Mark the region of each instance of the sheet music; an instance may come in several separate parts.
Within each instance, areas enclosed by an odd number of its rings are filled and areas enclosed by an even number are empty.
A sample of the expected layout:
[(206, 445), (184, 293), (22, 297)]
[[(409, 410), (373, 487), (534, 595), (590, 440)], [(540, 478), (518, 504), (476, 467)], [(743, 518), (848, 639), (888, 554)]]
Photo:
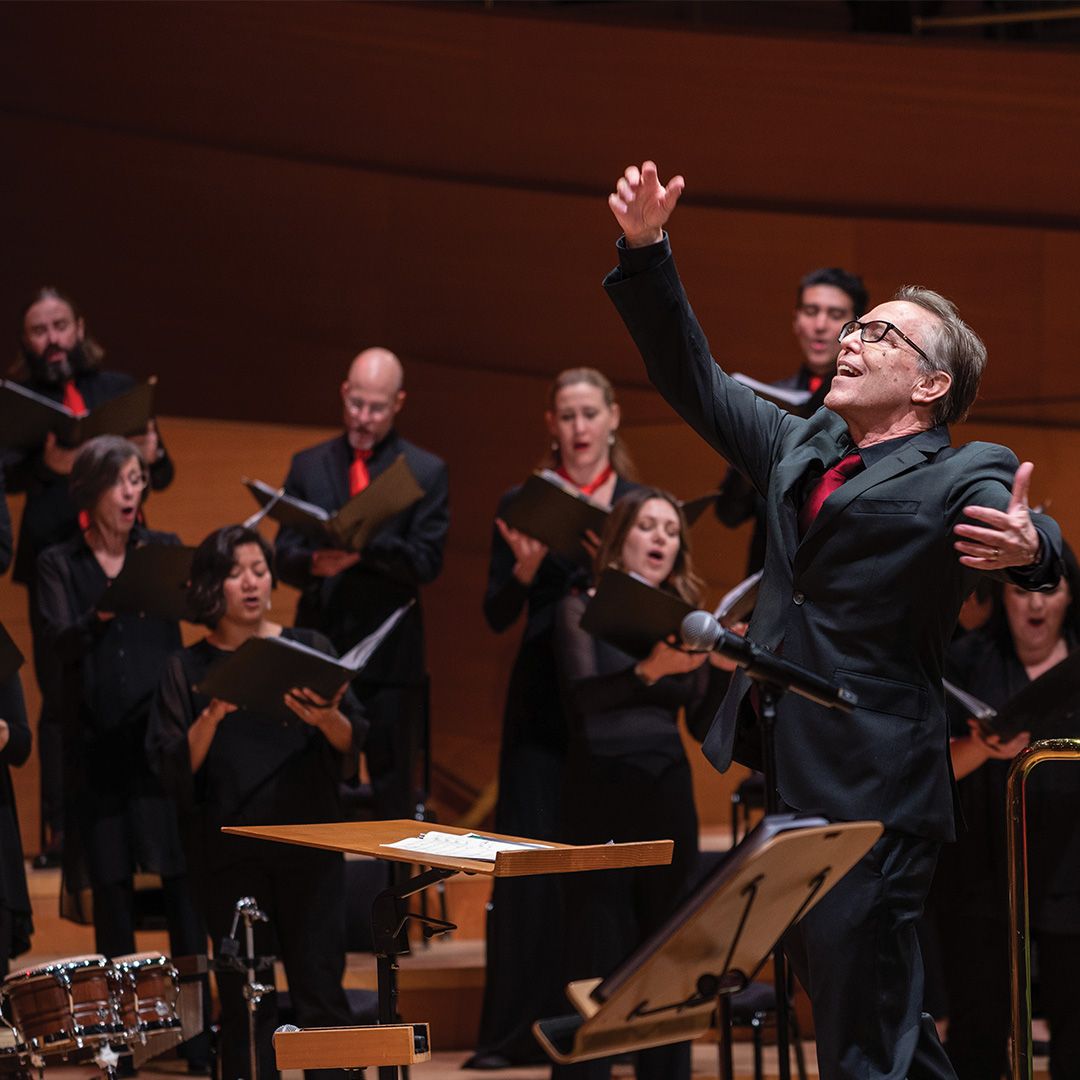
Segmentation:
[(546, 844), (534, 844), (500, 840), (474, 833), (458, 834), (435, 831), (427, 831), (416, 836), (380, 846), (425, 854), (494, 862), (497, 853), (503, 851), (527, 850), (551, 847)]

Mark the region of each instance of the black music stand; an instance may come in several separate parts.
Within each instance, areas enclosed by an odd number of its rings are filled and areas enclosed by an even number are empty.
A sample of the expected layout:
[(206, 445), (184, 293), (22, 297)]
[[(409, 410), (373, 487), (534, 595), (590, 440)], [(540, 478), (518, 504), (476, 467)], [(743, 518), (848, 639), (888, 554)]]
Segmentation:
[(668, 921), (638, 948), (609, 977), (570, 982), (565, 991), (578, 1014), (538, 1021), (532, 1029), (552, 1060), (566, 1064), (697, 1038), (707, 1030), (723, 996), (743, 989), (766, 962), (780, 939), (872, 847), (884, 829), (879, 822), (828, 823), (823, 817), (767, 816), (714, 872), (695, 889)]

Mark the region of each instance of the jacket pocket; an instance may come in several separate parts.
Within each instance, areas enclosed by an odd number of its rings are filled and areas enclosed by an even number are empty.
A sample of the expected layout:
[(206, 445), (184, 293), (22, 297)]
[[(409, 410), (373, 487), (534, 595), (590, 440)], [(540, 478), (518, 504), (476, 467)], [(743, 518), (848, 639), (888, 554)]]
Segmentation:
[(858, 514), (880, 514), (901, 515), (914, 514), (918, 512), (920, 505), (919, 500), (902, 500), (870, 499), (861, 497), (854, 500), (850, 505), (851, 512)]
[(837, 668), (834, 673), (835, 680), (853, 691), (858, 697), (857, 709), (904, 717), (913, 720), (920, 721), (926, 719), (928, 696), (925, 689), (915, 685)]

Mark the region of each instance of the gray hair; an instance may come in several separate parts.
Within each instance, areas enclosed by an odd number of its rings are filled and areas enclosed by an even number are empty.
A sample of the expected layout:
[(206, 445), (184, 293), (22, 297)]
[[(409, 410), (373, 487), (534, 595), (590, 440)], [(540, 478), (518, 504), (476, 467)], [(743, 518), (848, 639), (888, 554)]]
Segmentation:
[(933, 359), (932, 365), (920, 356), (918, 360), (920, 370), (926, 374), (943, 371), (953, 380), (946, 394), (932, 405), (932, 418), (936, 424), (952, 424), (965, 419), (976, 397), (987, 359), (986, 349), (981, 339), (960, 317), (954, 304), (939, 293), (922, 287), (909, 285), (901, 288), (894, 294), (893, 300), (914, 303), (935, 316), (936, 320), (931, 327), (925, 350)]

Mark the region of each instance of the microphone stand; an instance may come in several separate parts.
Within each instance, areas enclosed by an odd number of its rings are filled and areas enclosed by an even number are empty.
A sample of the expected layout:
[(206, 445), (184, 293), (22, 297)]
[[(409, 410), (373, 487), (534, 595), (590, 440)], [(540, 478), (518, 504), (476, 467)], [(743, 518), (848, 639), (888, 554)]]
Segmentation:
[[(229, 936), (222, 941), (220, 967), (225, 968), (242, 968), (246, 973), (246, 981), (243, 988), (243, 994), (247, 1009), (250, 1080), (258, 1080), (258, 1063), (256, 1025), (258, 1007), (266, 995), (274, 991), (274, 986), (261, 983), (257, 980), (257, 968), (260, 958), (256, 958), (254, 944), (254, 923), (259, 922), (269, 922), (268, 916), (259, 909), (257, 902), (253, 897), (243, 897), (236, 902), (234, 918)], [(238, 931), (241, 918), (244, 924), (246, 955), (241, 958), (238, 954), (239, 941)]]
[[(685, 646), (694, 651), (715, 651), (737, 663), (755, 683), (758, 691), (764, 789), (764, 808), (767, 816), (779, 813), (775, 740), (775, 729), (778, 703), (785, 692), (791, 690), (826, 707), (849, 713), (857, 703), (856, 694), (844, 687), (832, 684), (803, 666), (781, 658), (750, 640), (723, 629), (711, 614), (695, 611), (685, 618), (682, 625), (682, 637)], [(779, 1080), (790, 1080), (790, 1007), (786, 958), (781, 939), (773, 949), (773, 981), (776, 1004), (776, 1025)], [(721, 1009), (720, 1017), (730, 1012)]]

